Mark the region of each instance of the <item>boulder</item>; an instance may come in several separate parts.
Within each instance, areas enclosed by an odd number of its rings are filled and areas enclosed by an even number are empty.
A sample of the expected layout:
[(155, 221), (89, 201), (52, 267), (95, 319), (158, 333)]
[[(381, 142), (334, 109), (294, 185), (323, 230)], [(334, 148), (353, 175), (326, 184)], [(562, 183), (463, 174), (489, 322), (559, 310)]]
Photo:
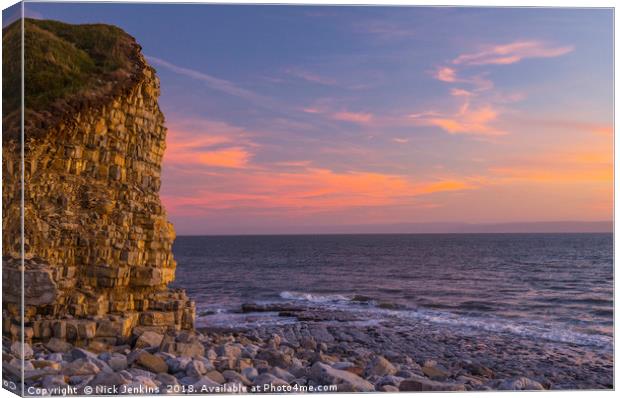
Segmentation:
[(69, 353), (74, 360), (76, 359), (85, 358), (97, 358), (97, 355), (81, 348), (73, 348)]
[(185, 372), (188, 376), (198, 378), (207, 373), (207, 369), (203, 361), (197, 360), (192, 360), (187, 366), (185, 370)]
[(270, 373), (279, 378), (288, 382), (289, 383), (296, 378), (294, 375), (287, 371), (278, 367), (275, 367), (270, 370)]
[(165, 338), (160, 347), (160, 351), (172, 354), (178, 357), (181, 356), (185, 356), (194, 358), (204, 356), (205, 352), (204, 345), (200, 341), (180, 342), (172, 341), (168, 341), (167, 342)]
[(174, 386), (179, 384), (179, 382), (176, 377), (167, 373), (160, 373), (156, 375), (156, 380), (160, 381), (164, 386)]
[(224, 384), (226, 382), (226, 378), (223, 375), (223, 374), (216, 370), (212, 370), (208, 372), (206, 372), (206, 376), (210, 379), (220, 384)]
[(56, 353), (62, 353), (67, 352), (71, 350), (73, 346), (69, 343), (68, 343), (64, 340), (58, 338), (52, 337), (48, 342), (44, 344), (44, 347), (48, 349), (50, 351)]
[(272, 366), (277, 366), (283, 368), (289, 368), (292, 364), (292, 356), (284, 353), (278, 350), (272, 349), (267, 349), (259, 352), (256, 356), (257, 359), (265, 360)]
[(387, 385), (398, 386), (404, 379), (400, 377), (392, 375), (386, 375), (379, 379), (376, 383), (376, 385), (381, 386)]
[[(317, 361), (310, 369), (310, 377), (311, 379), (323, 384), (336, 384), (341, 385), (348, 390), (356, 392), (368, 392), (375, 391), (374, 387), (371, 383), (352, 373), (346, 371), (335, 369), (328, 365)], [(339, 391), (343, 390), (339, 386)]]
[(523, 390), (527, 391), (538, 390), (545, 390), (542, 384), (538, 382), (525, 377), (519, 377), (517, 378), (504, 380), (499, 384), (498, 389), (501, 390)]
[(477, 363), (468, 363), (463, 366), (470, 374), (476, 376), (480, 376), (488, 378), (493, 378), (495, 375), (493, 371), (489, 368)]
[(262, 386), (266, 385), (277, 386), (287, 386), (290, 384), (285, 381), (271, 374), (267, 373), (264, 373), (257, 376), (252, 382), (256, 386)]
[(242, 347), (236, 345), (228, 344), (224, 344), (219, 346), (215, 349), (215, 351), (218, 356), (222, 356), (234, 359), (238, 359), (241, 355), (242, 351)]
[(449, 372), (438, 365), (434, 365), (432, 366), (423, 366), (421, 370), (426, 376), (433, 380), (437, 380), (442, 381), (449, 377), (450, 373)]
[(33, 360), (29, 362), (24, 362), (25, 366), (26, 364), (29, 364), (33, 367), (38, 369), (43, 368), (51, 368), (56, 370), (60, 370), (61, 366), (62, 365), (58, 362), (53, 361), (49, 360)]
[(172, 373), (176, 373), (180, 371), (185, 371), (188, 365), (192, 362), (192, 358), (188, 357), (177, 357), (173, 358), (170, 358), (166, 360), (166, 362), (169, 366), (169, 371)]
[(248, 367), (241, 370), (241, 374), (249, 380), (252, 381), (258, 376), (258, 372), (256, 368), (252, 367)]
[(240, 383), (244, 385), (248, 386), (252, 384), (246, 377), (239, 373), (233, 370), (227, 370), (222, 373), (222, 375), (226, 381), (226, 382), (231, 383)]
[(161, 357), (157, 356), (143, 350), (138, 356), (136, 360), (136, 364), (146, 369), (155, 373), (168, 373), (168, 366), (165, 361)]
[(122, 385), (127, 384), (131, 382), (132, 378), (125, 377), (124, 375), (118, 372), (99, 372), (89, 384), (94, 387), (95, 386), (118, 386)]
[(101, 369), (91, 361), (90, 362), (90, 358), (79, 358), (68, 364), (63, 368), (62, 373), (66, 375), (71, 376), (92, 375), (97, 374)]
[(47, 360), (55, 362), (62, 362), (63, 360), (63, 356), (61, 353), (57, 353), (55, 352), (47, 355)]
[(41, 382), (41, 386), (47, 390), (51, 390), (57, 388), (65, 387), (67, 384), (65, 377), (66, 376), (60, 375), (47, 375), (42, 378)]
[(424, 377), (418, 376), (413, 376), (408, 379), (402, 381), (399, 385), (399, 391), (465, 391), (466, 389), (463, 384), (449, 383), (440, 382), (431, 380)]
[(159, 347), (163, 341), (164, 335), (160, 334), (153, 331), (145, 331), (137, 339), (135, 344), (135, 348), (140, 348)]
[(34, 353), (31, 347), (28, 343), (23, 343), (19, 341), (15, 341), (17, 342), (12, 343), (10, 348), (10, 352), (16, 357), (22, 359), (27, 359), (32, 358), (32, 357)]
[(313, 336), (306, 336), (301, 339), (300, 344), (302, 348), (313, 351), (317, 349), (317, 343)]
[(107, 362), (110, 367), (115, 371), (120, 371), (126, 369), (128, 365), (127, 358), (124, 354), (115, 353), (110, 356), (110, 357)]
[(382, 356), (377, 356), (372, 359), (365, 369), (365, 373), (366, 377), (375, 376), (383, 376), (396, 374), (397, 370), (394, 365)]
[[(158, 386), (151, 378), (142, 376), (136, 376), (133, 380), (124, 387), (125, 391), (129, 394), (135, 395), (149, 393), (153, 394), (157, 390)], [(165, 385), (163, 389), (165, 391)]]
[(220, 387), (220, 383), (218, 383), (212, 380), (206, 376), (202, 376), (198, 381), (193, 384), (194, 390), (200, 393), (201, 392), (209, 392), (207, 391), (201, 391), (207, 388), (215, 388)]

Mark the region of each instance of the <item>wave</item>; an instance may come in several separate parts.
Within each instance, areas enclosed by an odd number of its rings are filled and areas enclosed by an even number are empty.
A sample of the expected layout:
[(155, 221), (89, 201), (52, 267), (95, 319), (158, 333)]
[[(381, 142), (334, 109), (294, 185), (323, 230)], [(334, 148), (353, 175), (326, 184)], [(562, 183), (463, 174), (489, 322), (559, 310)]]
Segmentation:
[(548, 341), (609, 348), (613, 343), (611, 337), (604, 334), (585, 333), (570, 329), (566, 325), (542, 323), (532, 320), (510, 318), (487, 314), (494, 309), (481, 302), (473, 301), (464, 303), (464, 308), (481, 310), (488, 313), (480, 316), (470, 316), (460, 315), (451, 311), (459, 311), (460, 306), (432, 309), (419, 307), (415, 308), (409, 308), (390, 303), (375, 300), (370, 297), (357, 295), (328, 294), (288, 291), (284, 291), (279, 294), (282, 299), (308, 303), (311, 307), (318, 305), (326, 310), (334, 309), (366, 313), (369, 319), (394, 318), (400, 319), (404, 325), (413, 321), (425, 321), (430, 323), (454, 327), (460, 330), (467, 329), (471, 332), (482, 331), (493, 333), (507, 333), (526, 338), (543, 339)]
[(392, 312), (392, 315), (403, 320), (422, 320), (437, 324), (457, 327), (462, 331), (464, 327), (473, 330), (480, 330), (495, 333), (506, 333), (527, 338), (541, 339), (554, 342), (593, 346), (609, 349), (613, 344), (613, 337), (602, 334), (583, 333), (573, 330), (567, 329), (566, 325), (552, 325), (531, 321), (516, 322), (503, 318), (493, 316), (477, 317), (460, 316), (452, 313), (421, 309), (413, 311)]
[(345, 302), (352, 301), (353, 297), (349, 297), (344, 295), (336, 294), (329, 294), (323, 295), (319, 294), (309, 293), (290, 291), (284, 291), (279, 294), (279, 296), (284, 299), (289, 300), (305, 301), (313, 303), (330, 303)]

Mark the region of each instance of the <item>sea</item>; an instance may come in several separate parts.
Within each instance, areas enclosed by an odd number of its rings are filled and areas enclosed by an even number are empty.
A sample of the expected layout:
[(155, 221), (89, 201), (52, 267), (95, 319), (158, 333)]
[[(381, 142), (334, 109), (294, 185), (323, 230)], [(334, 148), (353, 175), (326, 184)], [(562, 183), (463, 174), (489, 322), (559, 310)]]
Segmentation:
[(517, 338), (534, 339), (592, 347), (605, 352), (613, 352), (613, 234), (561, 234), (410, 234), (227, 236), (178, 236), (173, 249), (177, 263), (177, 277), (173, 286), (184, 288), (197, 305), (197, 326), (246, 327), (294, 322), (295, 318), (281, 317), (277, 312), (243, 313), (240, 309), (244, 303), (266, 304), (285, 303), (327, 310), (349, 311), (371, 322), (379, 323), (384, 319), (397, 319), (403, 324), (424, 322), (447, 327), (469, 334), (484, 333), (512, 334)]

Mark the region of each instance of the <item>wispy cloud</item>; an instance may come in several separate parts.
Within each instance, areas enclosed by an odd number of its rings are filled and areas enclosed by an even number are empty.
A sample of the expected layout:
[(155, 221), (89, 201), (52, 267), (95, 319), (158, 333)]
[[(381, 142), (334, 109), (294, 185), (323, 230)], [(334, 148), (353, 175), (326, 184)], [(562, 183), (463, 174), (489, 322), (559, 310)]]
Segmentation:
[(165, 60), (151, 56), (146, 56), (149, 61), (154, 64), (165, 68), (175, 73), (203, 82), (210, 88), (224, 93), (251, 101), (260, 104), (272, 104), (273, 100), (258, 94), (252, 91), (245, 89), (230, 81), (218, 78), (200, 71), (176, 65)]
[(374, 114), (369, 112), (360, 112), (350, 111), (345, 108), (337, 111), (332, 108), (338, 108), (338, 106), (333, 104), (329, 99), (325, 99), (322, 101), (318, 101), (313, 105), (305, 107), (301, 109), (304, 113), (316, 115), (321, 115), (321, 116), (332, 120), (348, 122), (363, 125), (370, 124), (378, 120), (377, 119)]
[(527, 58), (549, 58), (561, 56), (574, 51), (574, 46), (570, 45), (566, 46), (555, 46), (539, 41), (531, 40), (533, 41), (518, 41), (506, 44), (486, 46), (480, 51), (472, 53), (461, 54), (451, 62), (456, 65), (502, 65), (515, 63)]
[[(470, 94), (491, 90), (494, 86), (493, 82), (487, 78), (485, 73), (475, 75), (467, 77), (460, 76), (457, 69), (455, 67), (447, 66), (439, 66), (432, 71), (431, 73), (434, 78), (442, 82), (455, 84), (458, 83), (464, 84), (470, 87)], [(463, 89), (460, 94), (464, 93)]]
[(362, 113), (356, 112), (340, 111), (342, 112), (337, 112), (330, 115), (332, 119), (349, 122), (360, 124), (367, 124), (373, 121), (373, 115), (370, 113)]
[(365, 21), (362, 23), (356, 25), (355, 28), (357, 31), (374, 35), (382, 39), (393, 39), (408, 38), (416, 35), (415, 30), (408, 26), (392, 22), (376, 20), (374, 21)]
[(304, 69), (296, 68), (289, 68), (284, 71), (288, 74), (295, 77), (309, 82), (316, 83), (328, 86), (336, 86), (339, 84), (336, 80), (323, 76), (317, 74)]
[(347, 171), (339, 172), (325, 168), (307, 168), (300, 165), (300, 169), (287, 171), (265, 170), (236, 171), (211, 177), (213, 183), (207, 187), (202, 187), (193, 195), (164, 195), (163, 199), (167, 207), (176, 214), (197, 215), (227, 209), (242, 209), (259, 212), (269, 209), (287, 210), (286, 214), (309, 214), (356, 208), (366, 208), (382, 206), (411, 205), (415, 206), (418, 197), (444, 192), (476, 189), (477, 185), (466, 179), (456, 179), (448, 177), (432, 179), (427, 181), (411, 181), (405, 176), (364, 171)]
[[(564, 55), (574, 50), (574, 46), (553, 46), (540, 41), (517, 41), (507, 44), (486, 46), (481, 51), (462, 54), (453, 59), (450, 66), (445, 65), (436, 67), (432, 72), (432, 76), (438, 80), (453, 85), (450, 91), (450, 95), (462, 101), (458, 112), (454, 114), (444, 113), (433, 114), (423, 113), (408, 116), (419, 124), (436, 126), (451, 134), (489, 135), (494, 136), (507, 134), (507, 132), (493, 126), (499, 115), (497, 108), (494, 104), (520, 101), (526, 96), (522, 93), (515, 93), (509, 94), (501, 93), (489, 94), (494, 87), (494, 82), (487, 78), (488, 71), (468, 76), (463, 70), (466, 66), (498, 65), (513, 64), (527, 58), (549, 58)], [(453, 87), (457, 84), (465, 87)]]
[(566, 119), (554, 118), (517, 117), (519, 118), (514, 118), (513, 122), (529, 128), (543, 128), (551, 130), (564, 131), (577, 131), (602, 136), (611, 137), (613, 134), (613, 126), (611, 123), (593, 122), (571, 119), (573, 118), (567, 117)]
[(450, 134), (460, 134), (490, 136), (496, 136), (508, 134), (506, 132), (493, 126), (493, 122), (495, 122), (498, 116), (498, 112), (490, 105), (486, 105), (474, 108), (470, 107), (468, 102), (465, 102), (456, 114), (421, 113), (408, 115), (416, 124), (435, 126), (440, 128)]

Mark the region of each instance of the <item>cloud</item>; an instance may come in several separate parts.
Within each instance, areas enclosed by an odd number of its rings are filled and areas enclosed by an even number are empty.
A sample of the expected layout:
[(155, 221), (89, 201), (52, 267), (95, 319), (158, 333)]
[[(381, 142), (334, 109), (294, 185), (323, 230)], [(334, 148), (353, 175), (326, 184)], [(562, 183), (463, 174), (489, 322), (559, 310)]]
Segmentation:
[(473, 95), (473, 93), (469, 91), (462, 89), (457, 88), (453, 88), (451, 91), (451, 95), (457, 97), (468, 97)]
[(337, 172), (333, 170), (321, 168), (301, 168), (296, 171), (255, 170), (240, 172), (231, 172), (210, 178), (211, 183), (206, 186), (201, 186), (194, 195), (167, 195), (163, 197), (166, 206), (173, 213), (177, 215), (201, 214), (229, 209), (241, 209), (259, 212), (266, 210), (286, 210), (288, 217), (292, 214), (309, 214), (355, 208), (415, 204), (417, 197), (443, 192), (476, 189), (475, 185), (468, 181), (445, 178), (424, 182), (413, 182), (402, 176), (364, 171)]
[(569, 170), (563, 169), (540, 169), (523, 166), (514, 168), (504, 167), (492, 168), (490, 171), (495, 174), (505, 183), (524, 182), (530, 182), (553, 184), (603, 183), (613, 183), (613, 166), (591, 169), (573, 169)]
[(571, 143), (560, 148), (539, 153), (529, 154), (509, 159), (504, 159), (501, 163), (491, 167), (489, 177), (499, 183), (507, 184), (517, 182), (525, 182), (559, 184), (609, 183), (611, 189), (613, 181), (613, 149), (611, 145), (602, 144), (585, 146), (578, 143)]
[(469, 77), (464, 77), (458, 76), (458, 72), (456, 68), (445, 66), (439, 66), (432, 72), (432, 76), (437, 80), (448, 83), (461, 83), (473, 86), (470, 94), (487, 91), (493, 88), (494, 86), (493, 82), (485, 77), (485, 74), (480, 74)]
[(491, 126), (490, 123), (497, 119), (497, 111), (488, 105), (472, 110), (464, 109), (457, 115), (451, 118), (433, 118), (429, 120), (430, 124), (437, 126), (451, 134), (496, 135), (504, 135), (506, 133)]
[(310, 82), (328, 86), (336, 86), (339, 84), (336, 80), (322, 76), (306, 70), (297, 68), (290, 68), (285, 70), (286, 73), (297, 78)]
[(302, 108), (303, 113), (318, 115), (323, 115), (333, 120), (348, 122), (362, 125), (366, 125), (377, 121), (375, 115), (369, 112), (354, 112), (346, 110), (342, 110), (335, 112), (331, 111), (336, 105), (329, 103), (332, 101), (327, 101), (323, 101), (315, 104), (315, 105)]
[(234, 168), (243, 168), (247, 167), (251, 154), (243, 148), (236, 147), (234, 148), (230, 148), (218, 150), (201, 152), (197, 154), (197, 161), (204, 165), (217, 167)]
[(146, 55), (146, 58), (152, 63), (160, 66), (180, 75), (188, 77), (205, 83), (209, 88), (234, 96), (260, 104), (273, 104), (273, 100), (243, 88), (230, 81), (218, 78), (208, 74), (195, 70), (179, 66), (159, 58)]
[(613, 125), (611, 124), (570, 119), (570, 118), (565, 119), (521, 118), (515, 118), (514, 122), (524, 126), (535, 128), (542, 128), (555, 130), (572, 131), (576, 131), (588, 133), (601, 136), (613, 136)]
[(405, 138), (396, 137), (391, 140), (393, 141), (400, 144), (404, 144), (409, 142), (409, 139)]
[(516, 63), (527, 58), (549, 58), (561, 56), (574, 51), (574, 46), (554, 46), (538, 41), (519, 41), (507, 44), (487, 46), (483, 50), (473, 53), (461, 54), (451, 62), (456, 65), (503, 65)]
[(332, 119), (343, 121), (360, 124), (367, 124), (373, 122), (373, 115), (370, 113), (360, 113), (344, 111), (340, 111), (342, 112), (337, 112), (330, 115)]
[(445, 82), (457, 82), (456, 71), (454, 68), (446, 67), (438, 67), (434, 74), (434, 77), (438, 80)]
[(202, 119), (188, 120), (181, 123), (172, 123), (168, 129), (167, 140), (167, 146), (164, 156), (164, 166), (170, 166), (194, 169), (196, 165), (200, 165), (224, 168), (246, 168), (253, 155), (252, 149), (259, 146), (250, 139), (250, 134), (244, 129), (221, 122)]
[(357, 31), (374, 35), (382, 39), (392, 39), (407, 38), (416, 35), (416, 33), (413, 29), (397, 24), (385, 21), (380, 21), (365, 21), (362, 23), (355, 26)]
[(508, 134), (504, 131), (496, 128), (491, 124), (498, 118), (498, 112), (490, 105), (485, 105), (477, 107), (471, 107), (467, 97), (465, 101), (461, 106), (459, 110), (456, 114), (442, 114), (434, 112), (411, 114), (408, 117), (417, 124), (435, 126), (440, 128), (450, 134), (460, 134), (490, 136), (496, 136)]

